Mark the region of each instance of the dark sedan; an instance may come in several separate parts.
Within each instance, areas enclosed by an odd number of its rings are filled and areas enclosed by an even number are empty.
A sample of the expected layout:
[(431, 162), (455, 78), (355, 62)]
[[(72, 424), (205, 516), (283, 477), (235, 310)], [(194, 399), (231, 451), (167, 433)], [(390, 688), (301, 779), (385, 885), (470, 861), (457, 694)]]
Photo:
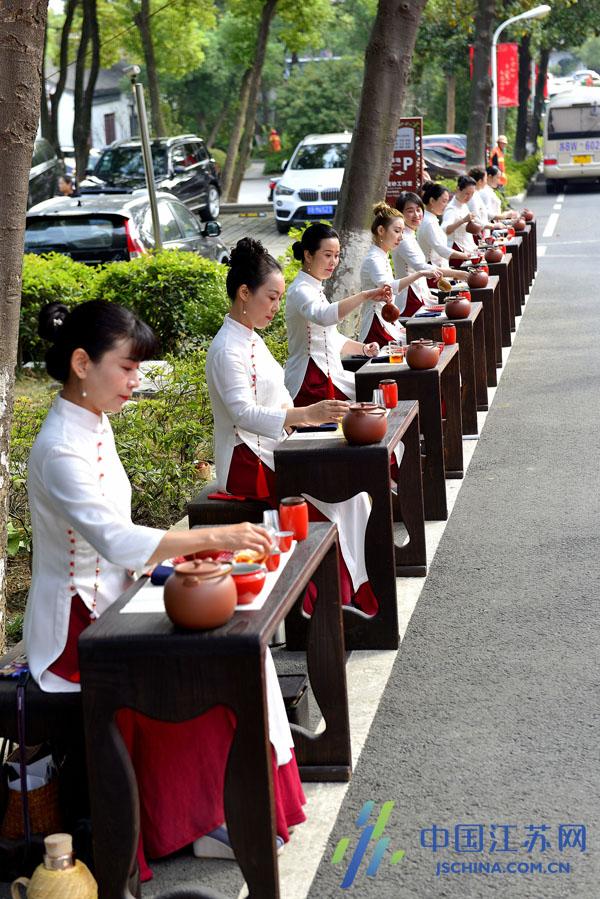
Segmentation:
[[(77, 198), (61, 197), (38, 204), (29, 211), (26, 220), (25, 253), (61, 252), (85, 264), (101, 264), (135, 258), (155, 248), (154, 235), (147, 191), (141, 190), (132, 194), (88, 195)], [(168, 193), (158, 192), (157, 197), (159, 221), (163, 248), (194, 252), (218, 262), (226, 262), (228, 258), (227, 248), (218, 238), (221, 229), (218, 222), (210, 221), (203, 226), (184, 204)]]

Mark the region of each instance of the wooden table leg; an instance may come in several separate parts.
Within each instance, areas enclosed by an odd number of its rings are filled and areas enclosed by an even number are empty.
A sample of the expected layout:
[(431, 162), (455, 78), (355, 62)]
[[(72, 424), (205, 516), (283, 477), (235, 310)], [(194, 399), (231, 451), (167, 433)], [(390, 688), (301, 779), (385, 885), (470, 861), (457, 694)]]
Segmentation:
[(487, 379), (486, 366), (486, 350), (484, 320), (484, 309), (473, 323), (473, 336), (474, 342), (475, 364), (476, 396), (478, 411), (487, 411), (488, 407)]
[(441, 375), (442, 384), (441, 389), (445, 400), (447, 417), (444, 441), (445, 465), (445, 478), (464, 478), (460, 395), (458, 358), (456, 355), (445, 368)]
[(425, 576), (427, 572), (426, 546), (421, 468), (419, 416), (415, 417), (403, 436), (404, 452), (398, 474), (398, 485), (397, 504), (399, 515), (408, 533), (409, 541), (401, 547), (395, 546), (396, 577)]
[[(484, 321), (486, 359), (487, 387), (498, 386), (495, 350), (496, 341), (495, 326), (495, 318), (493, 309), (491, 303), (482, 298), (483, 306), (482, 313)], [(473, 299), (478, 300), (477, 291), (472, 291)]]
[(459, 353), (459, 361), (462, 384), (461, 389), (461, 413), (463, 434), (478, 434), (477, 410), (475, 376), (475, 365), (474, 332), (472, 326), (459, 329), (461, 330), (459, 341), (460, 346)]
[(307, 665), (311, 687), (326, 724), (325, 731), (315, 734), (292, 724), (296, 755), (303, 781), (349, 781), (352, 769), (349, 716), (346, 686), (345, 663), (345, 645), (342, 619), (337, 546), (332, 546), (313, 578), (318, 596), (309, 625), (307, 647)]
[[(425, 516), (425, 520), (446, 520), (448, 516), (445, 482), (444, 453), (444, 441), (441, 414), (441, 403), (440, 382), (437, 378), (431, 385), (426, 394), (419, 396), (419, 413), (425, 448), (425, 457), (422, 475)], [(460, 398), (458, 402), (460, 408)]]

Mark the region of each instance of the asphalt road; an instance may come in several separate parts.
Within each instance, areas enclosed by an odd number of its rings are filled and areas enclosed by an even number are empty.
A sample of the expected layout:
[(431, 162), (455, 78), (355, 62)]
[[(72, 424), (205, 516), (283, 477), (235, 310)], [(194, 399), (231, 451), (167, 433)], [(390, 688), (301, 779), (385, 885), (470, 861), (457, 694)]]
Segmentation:
[[(385, 899), (499, 896), (520, 899), (594, 898), (600, 895), (598, 768), (600, 749), (599, 681), (596, 650), (600, 642), (599, 573), (598, 385), (600, 373), (600, 314), (597, 306), (598, 256), (597, 191), (569, 189), (563, 203), (539, 193), (527, 199), (538, 216), (540, 253), (538, 275), (503, 376), (456, 505), (435, 556), (324, 853), (319, 850), (301, 864), (316, 871), (306, 899), (352, 896)], [(202, 884), (236, 899), (241, 885), (240, 871), (234, 863), (201, 862), (186, 853), (154, 865), (155, 880), (144, 887), (143, 897), (157, 896), (169, 887)], [(378, 871), (367, 877), (367, 866), (375, 857), (372, 840), (348, 890), (340, 887), (365, 826), (355, 821), (368, 801), (374, 802), (367, 825), (373, 823), (386, 802), (394, 804), (383, 835), (390, 838)], [(344, 861), (332, 865), (332, 854), (342, 837), (350, 838)], [(283, 879), (282, 899), (292, 895), (292, 883)], [(298, 833), (283, 855), (293, 859)], [(437, 876), (437, 864), (460, 866)], [(389, 864), (397, 849), (406, 853), (395, 865)], [(298, 829), (311, 834), (311, 820)], [(544, 239), (545, 224), (554, 226)]]

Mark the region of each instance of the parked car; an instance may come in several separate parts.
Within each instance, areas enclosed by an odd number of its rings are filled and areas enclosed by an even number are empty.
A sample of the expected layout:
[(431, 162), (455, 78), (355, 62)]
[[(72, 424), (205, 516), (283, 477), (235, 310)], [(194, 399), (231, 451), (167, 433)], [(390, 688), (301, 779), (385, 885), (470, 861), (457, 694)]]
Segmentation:
[[(215, 161), (209, 154), (203, 140), (195, 135), (188, 134), (170, 138), (156, 138), (151, 141), (155, 183), (159, 189), (169, 191), (205, 221), (217, 219), (220, 209), (220, 184)], [(100, 192), (116, 188), (120, 191), (124, 188), (137, 189), (145, 186), (145, 173), (140, 140), (120, 140), (114, 142), (103, 151), (95, 166), (86, 173), (88, 177), (80, 183), (80, 192)]]
[(440, 178), (455, 178), (466, 173), (466, 166), (464, 161), (464, 157), (457, 157), (453, 154), (444, 151), (443, 147), (432, 147), (428, 148), (423, 148), (423, 158), (427, 166), (428, 173), (433, 180)]
[(57, 193), (58, 185), (58, 179), (64, 172), (64, 167), (51, 144), (42, 137), (35, 140), (31, 167), (29, 175), (28, 207), (41, 202), (52, 197)]
[(284, 164), (282, 175), (274, 188), (273, 205), (277, 229), (281, 233), (287, 233), (290, 227), (301, 223), (333, 218), (335, 214), (352, 135), (346, 132), (340, 133), (307, 135), (297, 146), (290, 160)]
[(423, 146), (428, 148), (440, 146), (454, 147), (456, 151), (466, 154), (467, 142), (467, 134), (451, 134), (434, 134), (424, 135), (422, 140)]
[[(146, 253), (155, 246), (149, 200), (146, 189), (130, 194), (115, 194), (85, 195), (78, 198), (62, 197), (49, 200), (30, 209), (26, 218), (25, 252), (40, 254), (54, 251), (68, 255), (75, 260), (88, 264), (101, 264), (132, 259)], [(218, 262), (227, 262), (228, 248), (218, 239), (221, 229), (217, 221), (209, 221), (202, 227), (199, 221), (184, 204), (167, 192), (158, 192), (157, 197), (158, 211), (163, 248), (194, 252)]]
[[(63, 161), (66, 174), (73, 176), (75, 175), (75, 151), (73, 146), (61, 146), (61, 150), (63, 155)], [(90, 148), (88, 156), (88, 169), (92, 171), (101, 156), (102, 150), (95, 148)]]

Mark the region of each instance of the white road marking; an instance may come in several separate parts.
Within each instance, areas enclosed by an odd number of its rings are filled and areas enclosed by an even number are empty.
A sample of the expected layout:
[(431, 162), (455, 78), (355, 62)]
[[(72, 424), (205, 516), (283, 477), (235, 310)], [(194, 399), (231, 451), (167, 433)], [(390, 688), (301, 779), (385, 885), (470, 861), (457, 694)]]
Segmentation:
[[(305, 783), (303, 787), (307, 800), (305, 808), (308, 823), (299, 826), (279, 859), (279, 871), (281, 894), (286, 899), (306, 899), (349, 785), (338, 783)], [(347, 682), (351, 727), (352, 762), (355, 770), (368, 736), (382, 695), (385, 689), (399, 651), (355, 651), (350, 654), (347, 665)], [(427, 578), (401, 578), (396, 580), (400, 639), (403, 638)], [(430, 567), (448, 521), (425, 522), (428, 568)], [(449, 519), (464, 480), (446, 481)], [(465, 476), (478, 442), (463, 440), (463, 455)], [(499, 381), (504, 372), (512, 347), (503, 347), (503, 366), (498, 373)], [(488, 412), (478, 412), (479, 433), (481, 434)], [(497, 388), (488, 388), (490, 410)], [(248, 889), (244, 883), (237, 899), (248, 897)], [(516, 323), (517, 332), (522, 318), (518, 315)]]
[(548, 247), (545, 245), (539, 245), (537, 249), (537, 252), (538, 256), (544, 256)]
[(562, 203), (563, 202), (565, 198), (565, 194), (563, 193), (562, 193), (558, 195), (557, 198), (556, 202)]
[(553, 213), (549, 217), (547, 222), (542, 236), (545, 238), (552, 237), (559, 217), (558, 213)]
[(553, 206), (553, 210), (555, 210), (560, 211), (562, 208), (562, 204), (557, 203)]

